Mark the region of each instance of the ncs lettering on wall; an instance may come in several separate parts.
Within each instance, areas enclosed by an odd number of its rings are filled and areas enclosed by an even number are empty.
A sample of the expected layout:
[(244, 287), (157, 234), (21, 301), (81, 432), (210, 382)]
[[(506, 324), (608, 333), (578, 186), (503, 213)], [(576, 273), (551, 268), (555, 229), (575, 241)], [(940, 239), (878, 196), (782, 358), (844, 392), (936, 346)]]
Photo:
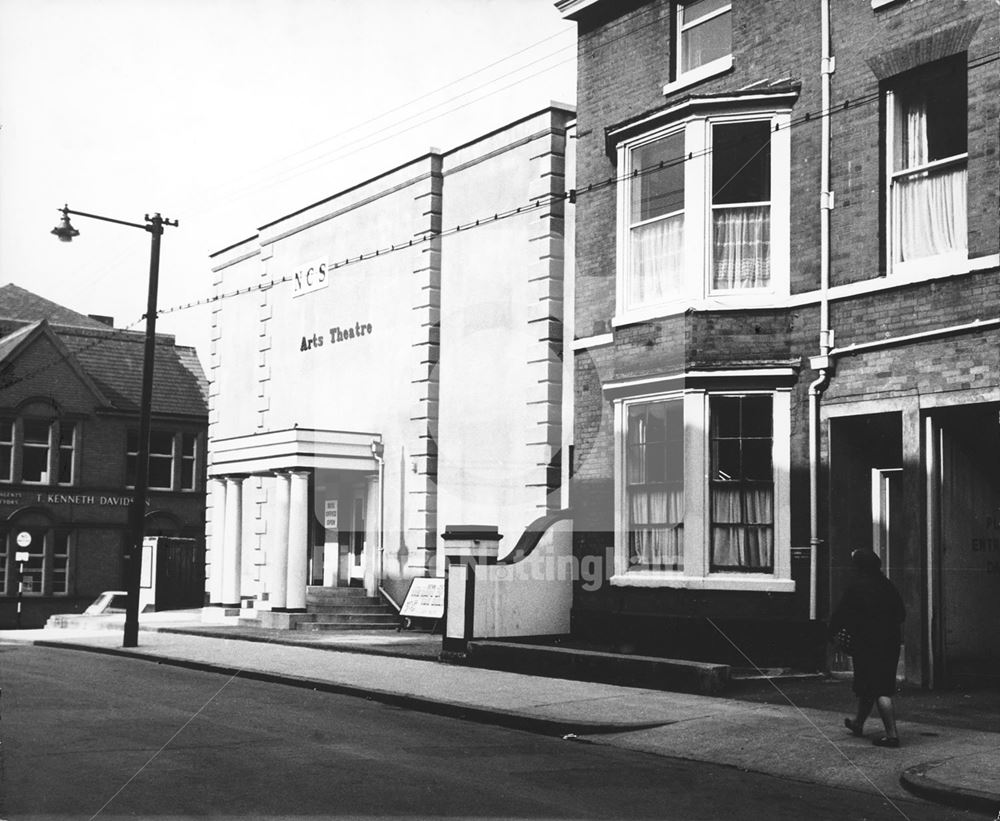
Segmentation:
[(296, 268), (291, 274), (293, 288), (292, 297), (298, 297), (327, 287), (329, 283), (328, 268), (328, 261), (325, 257), (304, 263)]

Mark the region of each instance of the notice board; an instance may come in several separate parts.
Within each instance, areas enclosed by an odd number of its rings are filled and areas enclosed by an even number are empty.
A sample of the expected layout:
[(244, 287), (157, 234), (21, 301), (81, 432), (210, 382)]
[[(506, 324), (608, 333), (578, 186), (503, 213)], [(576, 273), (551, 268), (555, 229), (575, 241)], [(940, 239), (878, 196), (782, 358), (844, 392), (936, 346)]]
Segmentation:
[(444, 615), (445, 578), (434, 578), (416, 578), (412, 580), (408, 591), (398, 615), (407, 617), (441, 619)]

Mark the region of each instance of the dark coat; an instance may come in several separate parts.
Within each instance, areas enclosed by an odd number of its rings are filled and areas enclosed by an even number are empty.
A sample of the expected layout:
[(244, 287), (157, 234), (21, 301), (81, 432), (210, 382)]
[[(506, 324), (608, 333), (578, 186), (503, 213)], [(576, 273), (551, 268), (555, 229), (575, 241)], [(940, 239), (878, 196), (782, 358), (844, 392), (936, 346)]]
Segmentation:
[(895, 687), (895, 675), (901, 640), (901, 626), (905, 618), (905, 608), (897, 590), (880, 571), (876, 570), (858, 574), (854, 581), (847, 587), (830, 620), (829, 634), (832, 638), (841, 629), (846, 627), (853, 639), (851, 653), (854, 663), (854, 690), (859, 696), (870, 697), (893, 694)]

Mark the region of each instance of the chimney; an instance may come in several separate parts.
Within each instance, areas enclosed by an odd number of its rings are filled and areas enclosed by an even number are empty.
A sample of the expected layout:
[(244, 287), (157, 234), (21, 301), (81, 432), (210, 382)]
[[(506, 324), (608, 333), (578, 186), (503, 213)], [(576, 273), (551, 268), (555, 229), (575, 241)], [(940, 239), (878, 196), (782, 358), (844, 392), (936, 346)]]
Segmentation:
[(108, 326), (114, 328), (114, 317), (93, 314), (89, 314), (88, 317)]

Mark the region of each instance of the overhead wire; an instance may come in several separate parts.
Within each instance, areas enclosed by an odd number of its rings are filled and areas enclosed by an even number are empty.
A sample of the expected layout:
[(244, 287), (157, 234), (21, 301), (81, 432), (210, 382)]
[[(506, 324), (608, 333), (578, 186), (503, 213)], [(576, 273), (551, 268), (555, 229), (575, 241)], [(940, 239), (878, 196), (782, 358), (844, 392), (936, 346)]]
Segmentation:
[[(686, 153), (643, 170), (610, 177), (558, 193), (535, 199), (529, 203), (438, 231), (429, 231), (419, 238), (412, 238), (347, 257), (328, 266), (328, 270), (335, 270), (417, 246), (432, 240), (480, 227), (547, 207), (561, 200), (573, 203), (579, 199), (637, 176), (653, 173), (710, 155), (714, 150), (711, 145), (699, 151)], [(213, 304), (249, 293), (270, 289), (293, 280), (293, 276), (284, 276), (239, 289), (189, 301), (157, 310), (158, 316)], [(881, 100), (883, 93), (879, 91), (837, 102), (824, 111), (808, 112), (792, 119), (781, 130), (787, 130), (811, 123)], [(1000, 60), (1000, 52), (992, 52), (968, 64), (969, 69), (980, 67)], [(770, 142), (762, 144), (754, 156), (766, 147)], [(141, 322), (144, 316), (132, 324)]]

